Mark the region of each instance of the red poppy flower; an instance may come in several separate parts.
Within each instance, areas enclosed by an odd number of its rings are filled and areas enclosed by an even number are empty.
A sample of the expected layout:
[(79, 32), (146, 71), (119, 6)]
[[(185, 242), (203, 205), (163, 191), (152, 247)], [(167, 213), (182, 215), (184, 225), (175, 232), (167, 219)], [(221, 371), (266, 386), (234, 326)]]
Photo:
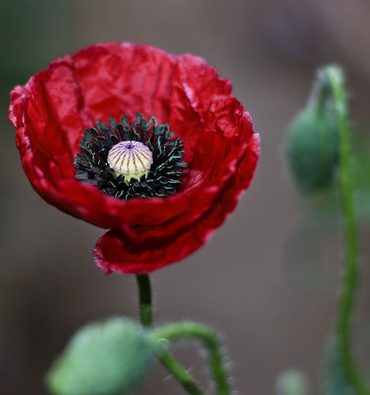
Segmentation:
[[(258, 158), (258, 135), (253, 132), (251, 120), (245, 109), (232, 95), (230, 81), (219, 78), (217, 72), (202, 59), (188, 54), (175, 56), (149, 46), (126, 43), (110, 43), (95, 45), (51, 63), (47, 69), (34, 75), (25, 86), (18, 86), (12, 91), (9, 119), (17, 129), (16, 138), (24, 170), (36, 191), (49, 203), (69, 214), (103, 228), (110, 229), (96, 244), (94, 254), (97, 264), (104, 272), (135, 273), (149, 272), (184, 258), (202, 246), (214, 230), (222, 224), (226, 217), (235, 207), (240, 194), (251, 182)], [(99, 181), (90, 179), (95, 167), (88, 163), (90, 174), (75, 169), (77, 158), (85, 166), (81, 156), (82, 143), (95, 138), (98, 145), (107, 124), (100, 123), (100, 129), (81, 141), (87, 128), (94, 128), (98, 120), (107, 123), (109, 116), (118, 119), (123, 113), (132, 122), (138, 112), (148, 119), (153, 115), (160, 124), (169, 124), (176, 137), (166, 129), (168, 140), (164, 145), (168, 150), (175, 139), (183, 150), (176, 163), (181, 167), (185, 161), (187, 168), (176, 172), (178, 179), (168, 195), (138, 195), (126, 200), (98, 187)], [(117, 134), (122, 128), (111, 118), (111, 129)], [(132, 181), (140, 187), (145, 177)], [(137, 124), (145, 126), (140, 115)], [(117, 180), (123, 180), (122, 176), (117, 173)], [(129, 185), (125, 179), (121, 184)], [(90, 157), (97, 157), (93, 151)]]

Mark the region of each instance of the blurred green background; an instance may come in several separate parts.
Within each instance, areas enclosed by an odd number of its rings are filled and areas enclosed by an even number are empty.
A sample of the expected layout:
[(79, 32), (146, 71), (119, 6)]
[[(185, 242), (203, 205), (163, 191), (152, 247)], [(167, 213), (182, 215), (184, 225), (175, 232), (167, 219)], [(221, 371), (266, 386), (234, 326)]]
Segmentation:
[[(154, 274), (155, 314), (158, 322), (187, 318), (203, 321), (223, 333), (230, 359), (234, 386), (242, 394), (264, 395), (275, 393), (275, 377), (285, 368), (298, 367), (306, 373), (313, 390), (320, 386), (324, 342), (333, 328), (341, 278), (342, 251), (335, 192), (309, 199), (301, 197), (295, 190), (288, 176), (283, 154), (284, 131), (294, 114), (305, 104), (316, 68), (328, 62), (337, 62), (343, 66), (347, 76), (355, 134), (359, 190), (357, 194), (361, 223), (363, 273), (355, 319), (355, 351), (365, 371), (370, 372), (369, 255), (369, 164), (370, 30), (370, 3), (366, 0), (309, 0), (120, 0), (0, 0), (0, 137), (1, 141), (0, 170), (0, 394), (44, 394), (43, 376), (53, 360), (76, 329), (87, 322), (119, 314), (136, 316), (136, 288), (133, 276), (104, 276), (93, 266), (92, 247), (103, 231), (66, 215), (46, 204), (32, 189), (22, 170), (14, 139), (15, 131), (7, 120), (9, 92), (15, 85), (25, 83), (32, 74), (47, 67), (50, 61), (97, 42), (124, 41), (147, 43), (177, 54), (187, 52), (202, 56), (219, 71), (221, 76), (232, 80), (235, 94), (252, 115), (256, 129), (261, 135), (261, 158), (254, 182), (241, 201), (236, 212), (202, 250), (184, 261)], [(150, 380), (136, 393), (140, 395), (159, 394), (181, 395), (185, 392), (158, 366)], [(178, 350), (176, 354), (207, 387), (207, 377), (201, 357), (194, 347)]]

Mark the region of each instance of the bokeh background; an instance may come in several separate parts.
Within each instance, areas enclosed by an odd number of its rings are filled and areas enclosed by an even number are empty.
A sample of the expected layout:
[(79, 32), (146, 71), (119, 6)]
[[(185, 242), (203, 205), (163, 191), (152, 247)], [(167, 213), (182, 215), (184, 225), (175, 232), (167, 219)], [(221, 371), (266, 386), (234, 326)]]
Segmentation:
[[(97, 42), (124, 41), (147, 43), (177, 54), (187, 52), (202, 56), (219, 71), (221, 77), (232, 79), (235, 95), (252, 114), (256, 131), (261, 134), (261, 157), (254, 182), (242, 199), (236, 211), (203, 249), (184, 261), (153, 274), (156, 322), (189, 318), (210, 324), (223, 334), (229, 358), (234, 388), (247, 395), (276, 394), (276, 377), (287, 368), (296, 367), (305, 372), (313, 392), (320, 390), (325, 343), (334, 326), (342, 264), (341, 237), (334, 198), (322, 195), (308, 199), (298, 194), (289, 178), (284, 159), (284, 131), (292, 116), (305, 104), (316, 68), (331, 61), (343, 65), (347, 76), (355, 131), (356, 150), (366, 159), (369, 151), (364, 150), (370, 123), (369, 101), (370, 95), (370, 4), (368, 0), (227, 0), (0, 0), (0, 260), (0, 393), (5, 395), (44, 394), (43, 377), (51, 363), (77, 328), (88, 322), (114, 315), (137, 316), (137, 292), (134, 276), (103, 276), (94, 265), (91, 248), (103, 231), (66, 215), (45, 203), (32, 189), (22, 170), (14, 139), (14, 131), (7, 119), (10, 89), (17, 84), (24, 84), (32, 74), (47, 67), (50, 61)], [(359, 165), (362, 170), (360, 198), (363, 273), (355, 319), (355, 350), (364, 371), (370, 372), (369, 277), (369, 228), (366, 190), (369, 186), (369, 166)], [(184, 392), (158, 364), (145, 385), (134, 393), (139, 395), (160, 394), (180, 395)], [(207, 388), (208, 383), (202, 355), (192, 345), (175, 349), (181, 360)]]

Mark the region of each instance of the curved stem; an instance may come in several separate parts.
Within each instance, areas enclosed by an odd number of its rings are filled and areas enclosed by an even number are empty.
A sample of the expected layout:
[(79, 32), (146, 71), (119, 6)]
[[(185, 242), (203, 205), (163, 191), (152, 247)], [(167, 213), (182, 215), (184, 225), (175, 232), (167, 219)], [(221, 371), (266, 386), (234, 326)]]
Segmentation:
[[(176, 360), (173, 356), (162, 347), (157, 349), (157, 357), (172, 375), (183, 387), (190, 395), (206, 395), (192, 377)], [(153, 326), (152, 305), (151, 289), (150, 278), (148, 274), (141, 274), (136, 276), (139, 292), (139, 306), (141, 322), (144, 327), (150, 328)]]
[(199, 386), (195, 381), (191, 375), (184, 369), (182, 365), (178, 363), (176, 359), (163, 347), (159, 347), (156, 351), (156, 355), (160, 361), (172, 375), (182, 386), (189, 394), (194, 395), (207, 395)]
[(345, 269), (343, 289), (340, 301), (339, 312), (336, 329), (339, 346), (339, 351), (344, 368), (347, 375), (355, 390), (361, 395), (370, 395), (370, 390), (362, 378), (356, 365), (351, 348), (351, 321), (355, 298), (355, 293), (358, 280), (359, 265), (358, 254), (358, 239), (354, 212), (353, 197), (353, 191), (351, 167), (351, 145), (348, 121), (348, 113), (346, 97), (344, 87), (344, 81), (342, 73), (340, 69), (336, 67), (328, 67), (326, 70), (326, 76), (330, 86), (333, 100), (335, 117), (337, 122), (339, 142), (340, 184), (340, 193), (344, 231), (345, 253)]
[(216, 385), (216, 390), (219, 395), (230, 395), (230, 389), (227, 375), (225, 370), (222, 349), (218, 336), (213, 330), (208, 327), (195, 322), (183, 321), (184, 322), (179, 322), (167, 324), (155, 329), (152, 334), (152, 339), (159, 344), (164, 339), (170, 342), (180, 340), (186, 338), (191, 338), (203, 343), (204, 347), (207, 349), (209, 362), (211, 372)]

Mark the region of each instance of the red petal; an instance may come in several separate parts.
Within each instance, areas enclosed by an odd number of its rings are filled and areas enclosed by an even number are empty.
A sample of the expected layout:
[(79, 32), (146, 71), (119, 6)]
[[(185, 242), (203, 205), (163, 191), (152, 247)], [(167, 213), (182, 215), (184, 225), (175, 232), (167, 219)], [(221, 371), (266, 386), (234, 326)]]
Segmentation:
[[(73, 58), (67, 57), (51, 64), (47, 71), (38, 73), (29, 82), (23, 91), (21, 107), (17, 114), (17, 126), (21, 127), (19, 119), (22, 114), (24, 131), (19, 132), (18, 143), (30, 152), (23, 159), (23, 164), (33, 185), (46, 200), (69, 213), (105, 228), (117, 228), (128, 232), (131, 237), (142, 239), (152, 236), (152, 232), (159, 237), (179, 229), (195, 220), (210, 207), (225, 181), (231, 176), (229, 160), (216, 150), (212, 153), (218, 160), (217, 166), (212, 166), (212, 158), (202, 146), (209, 137), (205, 130), (216, 130), (223, 135), (222, 128), (216, 125), (226, 112), (229, 116), (229, 126), (224, 119), (223, 126), (228, 135), (238, 135), (242, 130), (245, 135), (252, 134), (251, 124), (244, 128), (240, 124), (240, 116), (233, 107), (240, 105), (230, 94), (230, 83), (219, 79), (216, 72), (201, 59), (187, 55), (175, 57), (150, 47), (127, 44), (106, 44), (88, 48), (77, 53)], [(183, 191), (170, 198), (137, 200), (126, 202), (103, 195), (98, 189), (74, 180), (73, 158), (77, 151), (83, 128), (94, 124), (95, 119), (106, 119), (110, 115), (119, 116), (123, 107), (130, 116), (140, 109), (172, 123), (184, 140), (187, 160), (191, 160), (194, 152), (196, 157), (189, 167), (189, 182), (184, 182)], [(208, 124), (201, 124), (198, 116), (204, 117), (204, 108), (209, 107), (208, 116), (213, 120)], [(20, 87), (13, 94), (13, 106), (18, 109)], [(209, 173), (206, 168), (216, 168), (217, 172)], [(193, 81), (190, 77), (198, 73), (200, 77)], [(202, 188), (201, 198), (199, 193), (198, 188)], [(198, 142), (197, 150), (193, 147)]]
[[(192, 226), (195, 222), (197, 230), (202, 222), (209, 223), (214, 216), (210, 215), (221, 200), (224, 206), (216, 217), (223, 219), (234, 206), (239, 192), (249, 184), (256, 162), (255, 137), (249, 115), (231, 93), (231, 83), (218, 77), (218, 73), (202, 59), (191, 55), (173, 56), (152, 47), (125, 43), (109, 43), (90, 47), (52, 63), (46, 71), (42, 71), (31, 78), (25, 87), (16, 87), (12, 93), (9, 118), (17, 129), (17, 142), (25, 171), (35, 189), (47, 201), (65, 212), (104, 228), (114, 228), (139, 245), (144, 240), (168, 246), (170, 237), (192, 237)], [(73, 159), (78, 151), (84, 128), (95, 126), (96, 119), (106, 121), (110, 115), (118, 118), (123, 112), (132, 118), (140, 110), (147, 118), (154, 114), (160, 123), (170, 123), (171, 127), (184, 142), (185, 158), (189, 165), (182, 178), (182, 185), (178, 193), (168, 198), (136, 199), (123, 201), (101, 193), (96, 187), (77, 181), (74, 177)], [(202, 244), (206, 234), (212, 226), (200, 232), (201, 236), (193, 246)], [(247, 157), (251, 162), (244, 166)], [(249, 166), (249, 173), (244, 170), (245, 166)]]
[(13, 90), (10, 95), (11, 101), (11, 103), (9, 107), (9, 119), (16, 128), (18, 128), (22, 127), (21, 114), (20, 106), (21, 100), (21, 96), (23, 91), (23, 87), (21, 86), (16, 86)]

